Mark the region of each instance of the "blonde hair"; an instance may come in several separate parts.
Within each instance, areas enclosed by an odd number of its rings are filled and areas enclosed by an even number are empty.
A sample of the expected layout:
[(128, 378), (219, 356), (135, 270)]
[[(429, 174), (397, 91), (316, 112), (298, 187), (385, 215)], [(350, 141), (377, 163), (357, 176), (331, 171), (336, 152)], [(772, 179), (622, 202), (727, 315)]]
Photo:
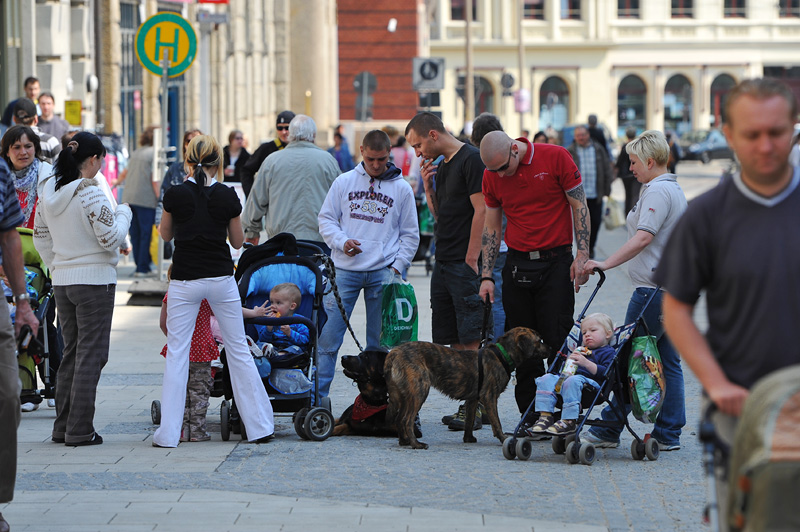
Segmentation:
[(591, 315), (585, 316), (582, 323), (588, 320), (593, 320), (603, 327), (607, 333), (613, 333), (614, 329), (613, 321), (611, 317), (603, 313), (592, 313)]
[(205, 186), (207, 175), (203, 168), (209, 168), (216, 167), (217, 171), (215, 176), (217, 180), (221, 182), (223, 178), (223, 155), (221, 147), (214, 137), (207, 135), (198, 135), (193, 138), (186, 149), (185, 160), (185, 168), (187, 173), (193, 176), (198, 185)]
[(298, 307), (301, 304), (302, 296), (301, 292), (298, 286), (293, 283), (280, 283), (282, 284), (275, 285), (270, 292), (270, 294), (275, 293), (283, 293), (289, 296)]
[(670, 153), (670, 147), (663, 132), (656, 130), (646, 130), (637, 137), (626, 144), (626, 150), (628, 154), (635, 155), (642, 163), (646, 164), (648, 160), (652, 158), (658, 166), (666, 166), (668, 162)]

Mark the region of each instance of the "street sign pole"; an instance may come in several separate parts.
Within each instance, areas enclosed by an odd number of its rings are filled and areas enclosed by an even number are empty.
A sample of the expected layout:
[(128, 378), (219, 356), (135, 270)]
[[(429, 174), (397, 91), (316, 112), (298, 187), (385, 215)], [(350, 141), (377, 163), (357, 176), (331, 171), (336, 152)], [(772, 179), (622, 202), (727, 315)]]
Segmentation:
[[(167, 155), (168, 151), (167, 146), (168, 106), (168, 84), (170, 63), (169, 60), (169, 50), (164, 47), (161, 63), (160, 61), (162, 71), (160, 93), (161, 91), (161, 137), (162, 141), (158, 153), (158, 171), (155, 177), (159, 178), (164, 176), (166, 172)], [(162, 281), (164, 280), (163, 263), (165, 242), (158, 231), (158, 249), (157, 272), (157, 278)]]

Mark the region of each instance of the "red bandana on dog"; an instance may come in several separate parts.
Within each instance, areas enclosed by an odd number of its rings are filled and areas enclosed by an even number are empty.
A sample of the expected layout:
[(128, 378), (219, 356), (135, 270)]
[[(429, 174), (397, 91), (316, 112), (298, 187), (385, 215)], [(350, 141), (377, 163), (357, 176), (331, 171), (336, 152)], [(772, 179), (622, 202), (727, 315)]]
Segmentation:
[(354, 400), (352, 415), (352, 419), (355, 421), (362, 421), (388, 408), (388, 405), (373, 406), (366, 403), (360, 393)]

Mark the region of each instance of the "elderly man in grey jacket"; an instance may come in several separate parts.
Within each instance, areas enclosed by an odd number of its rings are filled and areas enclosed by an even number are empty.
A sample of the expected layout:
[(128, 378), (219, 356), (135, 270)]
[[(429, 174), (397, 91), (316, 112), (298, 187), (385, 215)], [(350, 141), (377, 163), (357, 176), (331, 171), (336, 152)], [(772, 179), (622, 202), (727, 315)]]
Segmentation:
[(318, 215), (331, 185), (340, 173), (338, 164), (333, 156), (315, 145), (316, 125), (311, 116), (297, 115), (289, 124), (289, 145), (283, 150), (274, 153), (265, 159), (257, 174), (242, 216), (242, 221), (247, 242), (258, 244), (260, 231), (264, 228), (269, 238), (281, 232), (292, 233), (297, 239), (311, 241), (330, 253), (319, 233)]

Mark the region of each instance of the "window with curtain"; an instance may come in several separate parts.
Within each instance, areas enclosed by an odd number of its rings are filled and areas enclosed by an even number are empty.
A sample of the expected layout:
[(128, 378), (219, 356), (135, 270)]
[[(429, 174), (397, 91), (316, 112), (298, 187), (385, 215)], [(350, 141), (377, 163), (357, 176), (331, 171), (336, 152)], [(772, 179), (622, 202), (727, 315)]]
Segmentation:
[(561, 19), (568, 20), (580, 20), (581, 18), (580, 6), (581, 0), (561, 0)]
[(779, 0), (779, 5), (778, 3), (780, 17), (800, 17), (800, 0)]
[(640, 4), (639, 0), (618, 0), (618, 5), (617, 18), (640, 18)]
[(671, 0), (671, 18), (693, 18), (693, 0)]
[[(466, 6), (466, 0), (451, 0), (451, 20), (465, 20)], [(477, 21), (477, 4), (479, 0), (472, 0), (472, 21)]]
[(725, 0), (724, 5), (724, 14), (723, 12), (725, 18), (742, 18), (746, 17), (746, 0)]
[(544, 0), (524, 0), (523, 9), (523, 19), (544, 20)]

